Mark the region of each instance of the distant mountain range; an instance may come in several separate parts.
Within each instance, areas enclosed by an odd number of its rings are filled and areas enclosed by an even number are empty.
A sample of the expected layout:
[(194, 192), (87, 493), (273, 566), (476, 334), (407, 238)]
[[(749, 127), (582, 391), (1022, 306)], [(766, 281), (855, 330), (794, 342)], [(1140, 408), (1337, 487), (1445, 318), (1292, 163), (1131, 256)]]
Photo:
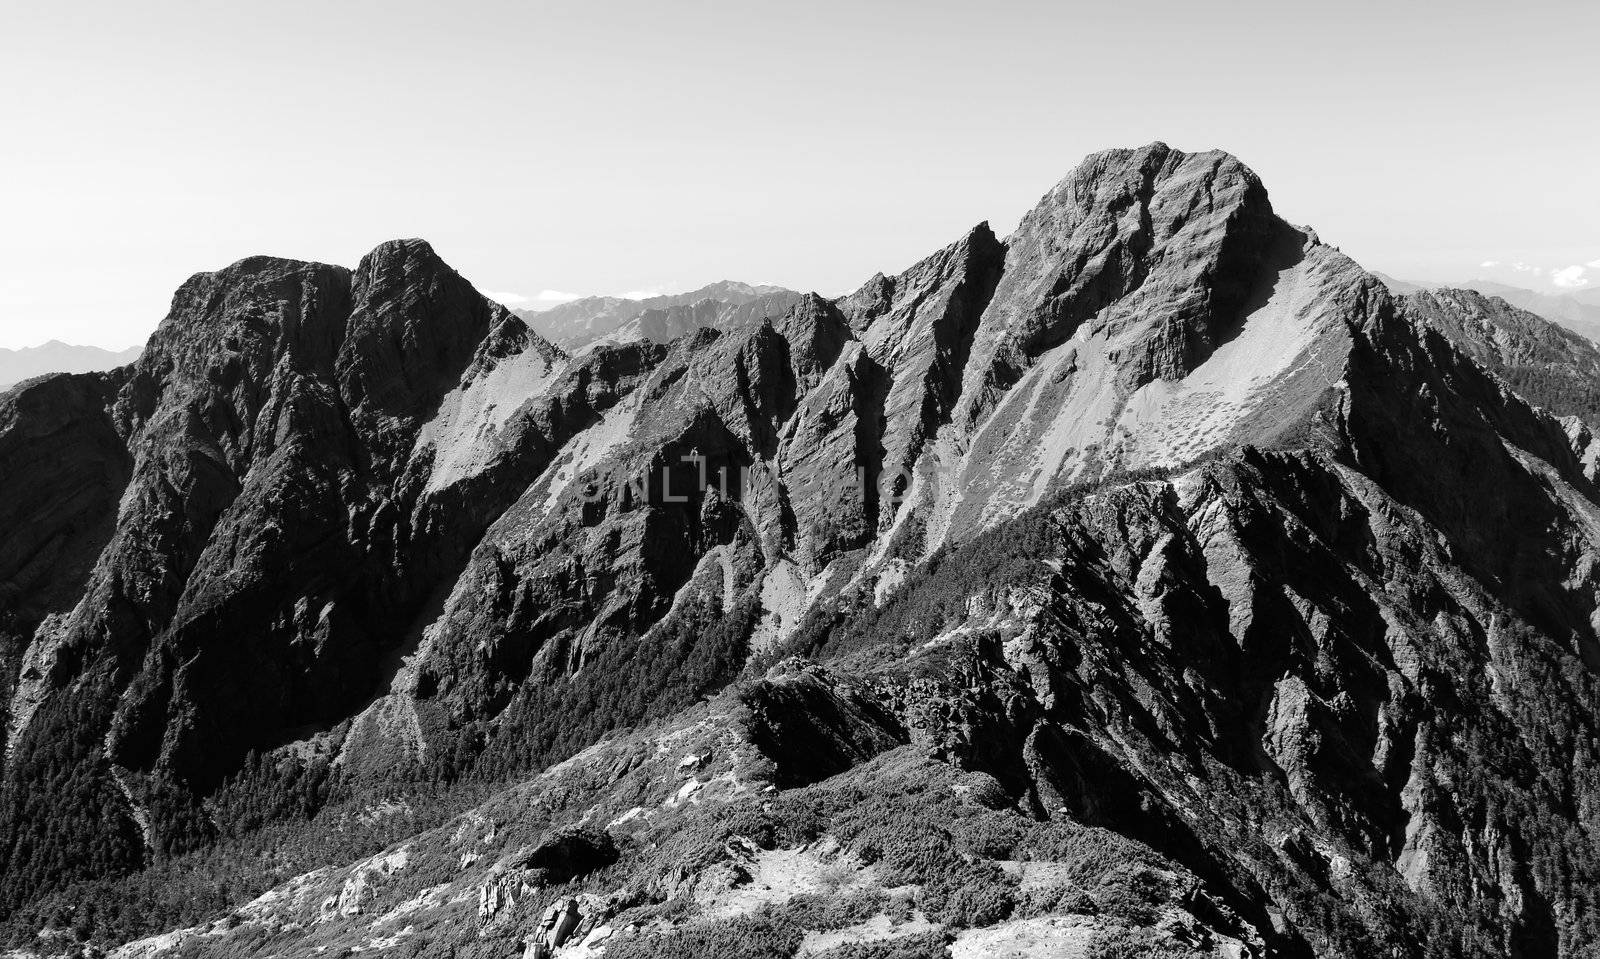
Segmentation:
[(700, 327), (723, 329), (752, 319), (783, 314), (801, 298), (799, 293), (779, 287), (724, 280), (689, 292), (639, 299), (605, 296), (584, 297), (546, 310), (519, 310), (514, 312), (535, 332), (564, 350), (574, 352), (599, 343), (653, 342), (662, 344)]
[(1511, 305), (1561, 325), (1590, 339), (1600, 342), (1600, 289), (1586, 290), (1568, 294), (1551, 294), (1511, 286), (1493, 281), (1477, 279), (1458, 283), (1419, 283), (1401, 280), (1382, 274), (1376, 274), (1394, 293), (1403, 294), (1424, 290), (1463, 289), (1501, 298)]
[(53, 340), (40, 346), (17, 349), (0, 349), (0, 391), (17, 383), (48, 373), (83, 373), (110, 370), (131, 362), (140, 355), (143, 347), (135, 347), (118, 352), (91, 346), (77, 346)]

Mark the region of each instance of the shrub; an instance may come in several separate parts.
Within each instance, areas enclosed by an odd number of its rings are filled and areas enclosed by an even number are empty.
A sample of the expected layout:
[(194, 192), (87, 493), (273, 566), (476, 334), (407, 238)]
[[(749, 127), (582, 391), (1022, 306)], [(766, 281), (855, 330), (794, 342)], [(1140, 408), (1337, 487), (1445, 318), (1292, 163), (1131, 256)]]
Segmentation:
[(606, 959), (705, 959), (711, 955), (721, 959), (791, 959), (803, 940), (804, 932), (790, 921), (763, 912), (755, 914), (691, 925), (668, 932), (626, 937), (613, 937), (606, 947)]
[(815, 954), (813, 959), (948, 959), (948, 945), (955, 939), (953, 934), (942, 930), (907, 936), (885, 941), (846, 944)]

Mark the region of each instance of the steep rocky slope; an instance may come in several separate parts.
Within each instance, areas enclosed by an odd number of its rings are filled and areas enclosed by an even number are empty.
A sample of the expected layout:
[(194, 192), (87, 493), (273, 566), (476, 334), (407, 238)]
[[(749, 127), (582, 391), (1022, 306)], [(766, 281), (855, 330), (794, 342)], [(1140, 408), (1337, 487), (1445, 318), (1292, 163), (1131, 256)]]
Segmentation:
[[(27, 532), (0, 552), (8, 693), (1, 885), (15, 936), (52, 926), (47, 944), (161, 928), (108, 905), (152, 874), (179, 889), (226, 866), (252, 896), (289, 866), (300, 876), (208, 923), (126, 946), (125, 955), (301, 954), (346, 947), (418, 955), (987, 955), (1575, 955), (1600, 944), (1597, 737), (1600, 508), (1588, 428), (1595, 350), (1499, 303), (1456, 292), (1398, 297), (1313, 233), (1278, 219), (1258, 178), (1233, 157), (1152, 146), (1089, 157), (1002, 241), (983, 224), (911, 268), (833, 302), (811, 294), (747, 311), (566, 351), (482, 297), (417, 240), (382, 245), (355, 270), (258, 258), (189, 281), (138, 365), (115, 374), (53, 378), (0, 398), (0, 498)], [(396, 799), (459, 816), (353, 863), (314, 858)], [(283, 863), (237, 866), (251, 830), (302, 837)]]

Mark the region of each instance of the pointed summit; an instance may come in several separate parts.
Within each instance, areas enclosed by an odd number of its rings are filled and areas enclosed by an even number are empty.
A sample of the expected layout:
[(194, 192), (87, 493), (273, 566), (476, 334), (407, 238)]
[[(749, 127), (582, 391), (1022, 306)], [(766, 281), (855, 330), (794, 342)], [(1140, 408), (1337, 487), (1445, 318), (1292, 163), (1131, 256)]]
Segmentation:
[(1164, 340), (1175, 341), (1178, 352), (1135, 372), (1135, 379), (1173, 375), (1203, 358), (1244, 301), (1281, 228), (1259, 179), (1233, 156), (1219, 152), (1187, 154), (1158, 143), (1135, 150), (1111, 150), (1092, 155), (1047, 193), (1007, 240), (1006, 273), (994, 295), (963, 391), (963, 421), (970, 425), (985, 414), (1041, 353), (1070, 339), (1084, 323), (1137, 290), (1143, 308), (1136, 314), (1155, 324)]
[(795, 305), (773, 323), (774, 327), (789, 343), (796, 380), (802, 384), (812, 382), (831, 366), (846, 342), (853, 338), (849, 324), (840, 310), (833, 302), (814, 292), (803, 295)]
[(339, 360), (341, 391), (358, 418), (379, 415), (416, 426), (416, 419), (433, 408), (440, 396), (454, 386), (471, 360), (479, 343), (509, 311), (482, 296), (423, 240), (411, 239), (385, 242), (364, 257), (355, 271), (349, 329)]

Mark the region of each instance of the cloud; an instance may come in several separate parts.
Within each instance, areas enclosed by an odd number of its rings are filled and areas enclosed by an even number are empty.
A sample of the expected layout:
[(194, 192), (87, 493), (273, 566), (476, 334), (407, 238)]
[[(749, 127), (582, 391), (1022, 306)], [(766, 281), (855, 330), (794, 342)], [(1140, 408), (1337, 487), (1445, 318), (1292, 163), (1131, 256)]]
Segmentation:
[(1552, 270), (1551, 279), (1556, 286), (1564, 288), (1578, 288), (1588, 285), (1590, 281), (1585, 277), (1586, 269), (1585, 265), (1573, 265), (1557, 270)]
[(480, 292), (486, 297), (508, 307), (538, 310), (546, 309), (582, 298), (581, 294), (545, 289), (534, 295), (529, 296), (514, 292), (485, 290)]
[(641, 300), (676, 292), (677, 285), (674, 281), (651, 287), (634, 290), (616, 294), (619, 298), (634, 300)]
[(1600, 275), (1600, 258), (1586, 263), (1555, 267), (1537, 266), (1522, 260), (1508, 261), (1490, 259), (1480, 262), (1480, 268), (1506, 270), (1525, 275), (1531, 278), (1537, 277), (1557, 288), (1571, 290), (1589, 287), (1596, 284), (1595, 276)]
[(608, 295), (623, 299), (640, 300), (681, 292), (681, 285), (674, 280), (659, 285), (611, 294), (583, 294), (549, 289), (545, 289), (531, 296), (505, 291), (482, 291), (484, 296), (509, 307), (524, 307), (534, 309), (546, 309), (593, 295)]
[(534, 298), (538, 303), (552, 304), (568, 302), (583, 298), (583, 294), (579, 294), (554, 290), (546, 289), (540, 291)]

